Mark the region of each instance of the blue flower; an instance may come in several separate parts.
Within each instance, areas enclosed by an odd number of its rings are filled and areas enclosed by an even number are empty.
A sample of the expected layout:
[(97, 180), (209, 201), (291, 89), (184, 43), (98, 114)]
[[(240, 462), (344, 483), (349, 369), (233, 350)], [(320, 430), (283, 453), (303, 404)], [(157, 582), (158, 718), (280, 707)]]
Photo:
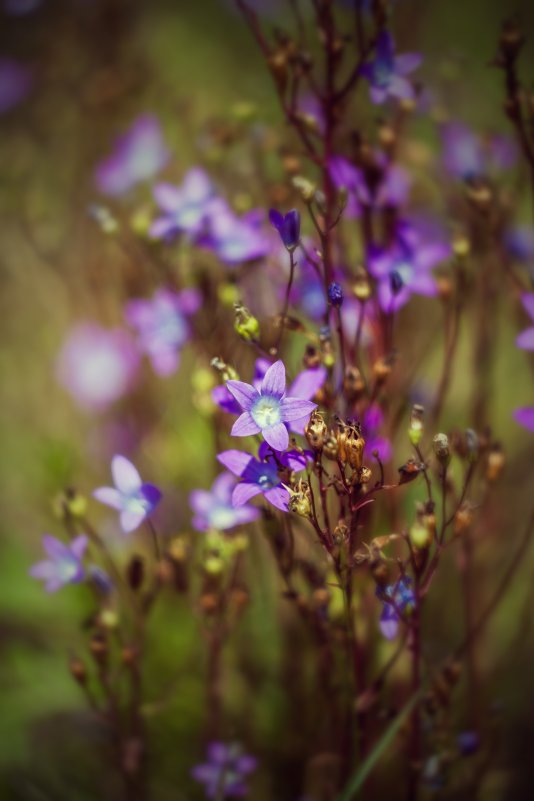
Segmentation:
[(242, 506), (235, 509), (232, 503), (232, 494), (237, 481), (230, 473), (221, 473), (215, 480), (210, 490), (197, 489), (191, 492), (189, 497), (190, 505), (194, 513), (192, 524), (197, 531), (206, 531), (210, 529), (227, 530), (239, 525), (246, 524), (258, 518), (259, 514), (258, 510), (250, 506)]
[(126, 534), (134, 531), (144, 520), (150, 516), (159, 502), (162, 494), (160, 490), (152, 484), (143, 482), (135, 466), (123, 456), (115, 455), (112, 460), (111, 467), (115, 487), (102, 487), (95, 490), (92, 495), (99, 501), (119, 511), (121, 528)]
[(83, 580), (85, 574), (82, 559), (89, 540), (85, 535), (78, 536), (70, 544), (65, 544), (51, 535), (44, 535), (42, 544), (49, 558), (36, 564), (30, 569), (30, 576), (45, 581), (45, 587), (48, 592), (54, 592), (66, 585), (78, 583)]
[(269, 212), (269, 219), (274, 228), (277, 230), (286, 249), (291, 252), (298, 246), (300, 239), (300, 215), (297, 209), (292, 209), (284, 215), (272, 208)]

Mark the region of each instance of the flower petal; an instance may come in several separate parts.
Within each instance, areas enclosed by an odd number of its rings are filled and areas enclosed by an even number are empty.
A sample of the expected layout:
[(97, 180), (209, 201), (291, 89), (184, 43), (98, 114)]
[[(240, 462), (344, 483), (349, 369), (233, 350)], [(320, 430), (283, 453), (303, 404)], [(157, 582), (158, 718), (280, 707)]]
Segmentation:
[(123, 502), (121, 494), (117, 489), (109, 487), (101, 487), (94, 490), (92, 494), (96, 500), (117, 510), (121, 510), (123, 506)]
[(149, 503), (151, 512), (159, 502), (162, 496), (162, 493), (160, 489), (154, 485), (150, 483), (143, 483), (141, 488), (140, 493), (145, 500)]
[(325, 367), (321, 366), (315, 369), (309, 369), (301, 371), (297, 376), (289, 388), (288, 393), (290, 397), (298, 398), (307, 400), (311, 400), (323, 385), (327, 376), (327, 371)]
[(134, 512), (129, 510), (125, 510), (120, 513), (120, 524), (124, 533), (131, 533), (142, 523), (146, 516), (145, 512)]
[(259, 396), (258, 391), (251, 384), (236, 380), (230, 380), (225, 383), (228, 389), (244, 411), (249, 411), (251, 408), (254, 402)]
[(248, 482), (240, 482), (235, 487), (232, 494), (232, 505), (236, 508), (243, 506), (252, 498), (261, 493), (261, 489), (259, 485)]
[(409, 53), (401, 54), (395, 57), (395, 72), (399, 75), (405, 75), (410, 73), (419, 67), (423, 60), (421, 54), (413, 52), (414, 53)]
[(286, 384), (286, 373), (284, 364), (282, 360), (278, 360), (268, 368), (261, 385), (261, 395), (269, 395), (281, 399), (285, 392)]
[(134, 465), (127, 459), (123, 456), (119, 455), (115, 455), (112, 460), (111, 467), (112, 474), (115, 485), (120, 492), (126, 494), (130, 494), (140, 489), (142, 482), (140, 475)]
[(269, 220), (271, 224), (276, 230), (280, 230), (283, 224), (284, 218), (282, 214), (278, 210), (274, 209), (270, 209), (269, 214)]
[(280, 403), (280, 409), (282, 420), (285, 422), (290, 422), (294, 420), (299, 420), (307, 415), (311, 415), (311, 413), (318, 405), (308, 400), (290, 397), (283, 399)]
[(235, 422), (230, 433), (234, 436), (246, 436), (260, 433), (261, 429), (253, 419), (251, 415), (248, 411), (244, 411), (241, 415)]
[(82, 534), (76, 537), (71, 543), (70, 548), (71, 552), (76, 559), (81, 560), (84, 554), (86, 548), (88, 544), (88, 537)]
[(236, 476), (241, 476), (250, 462), (253, 461), (253, 457), (248, 453), (232, 449), (223, 452), (217, 455), (217, 460), (222, 464)]
[(389, 94), (394, 96), (402, 100), (410, 100), (415, 98), (415, 92), (412, 85), (406, 78), (396, 75), (391, 80), (389, 87)]
[(534, 327), (527, 329), (517, 336), (516, 343), (517, 347), (528, 350), (534, 350)]
[(268, 490), (264, 493), (265, 498), (276, 508), (287, 513), (288, 509), (289, 493), (284, 487), (280, 486), (281, 487), (275, 487)]
[(534, 322), (534, 293), (526, 293), (521, 296), (521, 301), (524, 308), (532, 319)]
[(289, 441), (289, 436), (286, 428), (281, 422), (264, 429), (262, 431), (264, 438), (269, 445), (278, 451), (283, 451), (288, 447)]
[(534, 432), (534, 407), (523, 407), (515, 410), (513, 414), (515, 421), (524, 427), (533, 432)]

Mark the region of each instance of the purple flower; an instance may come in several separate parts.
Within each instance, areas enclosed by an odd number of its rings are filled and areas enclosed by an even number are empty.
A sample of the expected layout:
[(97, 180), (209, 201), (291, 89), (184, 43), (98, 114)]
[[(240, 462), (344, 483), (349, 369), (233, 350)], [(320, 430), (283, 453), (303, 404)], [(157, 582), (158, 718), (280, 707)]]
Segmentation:
[(215, 479), (210, 491), (197, 489), (191, 492), (189, 497), (190, 505), (194, 513), (192, 524), (197, 531), (206, 531), (210, 529), (225, 530), (254, 521), (260, 515), (256, 508), (249, 506), (234, 507), (232, 503), (232, 493), (237, 481), (231, 474), (226, 472), (221, 474)]
[(125, 395), (132, 387), (135, 381), (139, 364), (139, 354), (129, 334), (121, 329), (105, 329), (94, 323), (82, 323), (72, 329), (59, 354), (57, 365), (57, 375), (60, 382), (84, 409), (97, 411), (102, 410)]
[(534, 433), (534, 406), (532, 407), (523, 407), (519, 408), (514, 411), (513, 416), (516, 422), (528, 430)]
[(269, 367), (263, 379), (260, 390), (245, 382), (233, 380), (226, 382), (226, 386), (239, 404), (243, 412), (233, 426), (231, 434), (235, 436), (247, 436), (262, 433), (267, 443), (277, 451), (283, 451), (288, 447), (289, 441), (288, 430), (284, 424), (308, 418), (317, 404), (294, 397), (286, 397), (286, 376), (284, 363), (280, 360)]
[(343, 292), (341, 285), (337, 282), (332, 282), (328, 287), (328, 297), (329, 301), (333, 306), (338, 308), (342, 305), (344, 297)]
[(300, 239), (300, 214), (297, 209), (292, 209), (284, 215), (272, 208), (269, 212), (269, 219), (272, 226), (277, 230), (286, 249), (291, 252), (298, 246)]
[(47, 559), (34, 565), (30, 570), (30, 576), (45, 581), (45, 587), (48, 592), (54, 592), (68, 584), (80, 583), (84, 577), (84, 570), (82, 560), (88, 541), (85, 535), (78, 536), (67, 545), (50, 535), (43, 535), (43, 545), (47, 555)]
[(267, 501), (282, 511), (288, 511), (289, 492), (282, 484), (278, 471), (278, 464), (288, 470), (297, 472), (305, 468), (308, 459), (313, 458), (312, 454), (295, 450), (283, 453), (271, 452), (269, 446), (264, 442), (260, 446), (257, 459), (250, 454), (236, 450), (227, 450), (217, 456), (218, 461), (235, 475), (242, 479), (234, 488), (232, 495), (232, 504), (237, 508), (242, 506), (258, 494), (263, 494)]
[(407, 302), (412, 293), (435, 297), (437, 290), (431, 270), (450, 255), (450, 249), (447, 245), (437, 242), (430, 244), (421, 241), (420, 235), (410, 226), (402, 224), (399, 228), (396, 242), (387, 250), (370, 253), (370, 271), (379, 280), (378, 294), (381, 307), (388, 312), (396, 311)]
[[(527, 350), (534, 350), (534, 325), (524, 331), (517, 337), (516, 342), (517, 347)], [(532, 322), (534, 322), (534, 293), (526, 293), (521, 296), (522, 303)]]
[(194, 779), (204, 785), (207, 798), (222, 801), (229, 797), (240, 797), (246, 795), (248, 789), (245, 782), (246, 777), (257, 768), (257, 760), (253, 757), (244, 753), (241, 746), (237, 743), (228, 744), (216, 741), (209, 744), (207, 755), (207, 762), (196, 766), (192, 770), (192, 775)]
[[(380, 629), (384, 637), (389, 640), (394, 639), (398, 631), (399, 618), (398, 611), (403, 612), (415, 603), (415, 596), (410, 586), (412, 582), (410, 578), (402, 576), (396, 584), (387, 586), (385, 589), (377, 591), (384, 602), (384, 606), (380, 619)], [(395, 606), (388, 601), (392, 600)]]
[(373, 404), (366, 412), (362, 421), (362, 434), (366, 442), (366, 452), (371, 454), (376, 450), (379, 458), (382, 462), (388, 462), (391, 458), (392, 450), (390, 441), (379, 433), (384, 420), (384, 416), (380, 408), (377, 404)]
[(147, 518), (151, 515), (161, 498), (162, 493), (157, 487), (149, 483), (143, 483), (138, 471), (130, 461), (121, 455), (114, 455), (111, 464), (111, 470), (115, 487), (105, 487), (97, 488), (93, 493), (94, 498), (120, 512), (120, 524), (124, 533), (129, 533), (133, 531)]
[(23, 101), (30, 92), (32, 85), (32, 79), (30, 69), (20, 62), (9, 58), (0, 58), (0, 114), (9, 111)]
[(208, 214), (209, 204), (214, 196), (214, 188), (207, 174), (200, 168), (195, 167), (188, 171), (180, 187), (165, 183), (156, 184), (153, 191), (156, 202), (163, 213), (151, 224), (150, 233), (153, 238), (168, 240), (180, 233), (197, 234), (200, 230)]
[(160, 125), (156, 117), (147, 114), (137, 118), (127, 133), (116, 140), (112, 153), (97, 166), (95, 177), (96, 185), (101, 193), (112, 196), (118, 196), (123, 195), (139, 183), (152, 178), (165, 166), (169, 159), (170, 153), (164, 142)]
[(138, 330), (140, 349), (148, 355), (156, 372), (163, 377), (176, 371), (180, 362), (180, 351), (189, 338), (191, 333), (188, 317), (199, 308), (201, 300), (199, 292), (194, 289), (186, 289), (179, 293), (164, 289), (158, 289), (151, 300), (133, 300), (127, 304), (125, 313), (127, 321)]
[(269, 251), (269, 242), (262, 231), (263, 213), (259, 210), (253, 210), (239, 218), (222, 198), (216, 198), (208, 205), (205, 229), (199, 236), (197, 242), (201, 245), (213, 251), (221, 261), (230, 266), (264, 257)]
[(391, 206), (396, 207), (403, 205), (407, 200), (411, 184), (411, 179), (408, 173), (400, 166), (393, 164), (381, 153), (376, 153), (376, 162), (381, 171), (378, 181), (371, 187), (368, 183), (364, 171), (357, 167), (341, 156), (335, 156), (330, 160), (329, 165), (330, 174), (335, 186), (339, 189), (345, 188), (348, 193), (348, 200), (345, 209), (345, 216), (350, 219), (360, 216), (362, 206), (372, 206), (378, 208)]
[(421, 55), (416, 53), (409, 53), (395, 56), (393, 38), (389, 32), (383, 30), (378, 37), (374, 59), (363, 66), (362, 73), (369, 82), (371, 99), (376, 104), (381, 104), (389, 97), (394, 97), (400, 99), (414, 99), (415, 95), (412, 85), (405, 76), (411, 73), (420, 66), (422, 59)]
[(462, 180), (473, 179), (492, 171), (499, 172), (510, 168), (514, 163), (517, 157), (515, 145), (511, 139), (501, 135), (490, 137), (485, 141), (476, 133), (462, 122), (453, 121), (445, 124), (441, 127), (441, 134), (443, 153), (443, 162), (446, 170), (451, 175)]

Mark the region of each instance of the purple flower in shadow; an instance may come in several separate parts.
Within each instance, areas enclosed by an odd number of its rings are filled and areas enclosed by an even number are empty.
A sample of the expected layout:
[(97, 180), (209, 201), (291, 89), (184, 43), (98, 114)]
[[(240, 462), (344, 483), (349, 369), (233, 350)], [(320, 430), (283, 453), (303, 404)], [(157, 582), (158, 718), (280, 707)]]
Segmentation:
[(85, 574), (82, 560), (89, 540), (85, 535), (78, 536), (67, 545), (50, 535), (43, 535), (43, 546), (48, 558), (34, 565), (30, 570), (30, 575), (34, 578), (44, 581), (46, 590), (53, 593), (65, 585), (78, 583), (83, 580)]
[(181, 349), (189, 339), (191, 333), (188, 317), (198, 310), (201, 302), (201, 296), (197, 290), (190, 288), (177, 293), (164, 289), (157, 290), (151, 300), (136, 299), (127, 304), (125, 314), (127, 321), (138, 330), (140, 349), (148, 355), (156, 372), (164, 377), (176, 371), (180, 362)]
[(286, 396), (286, 376), (284, 363), (280, 360), (269, 367), (265, 374), (259, 391), (253, 386), (242, 381), (230, 380), (225, 384), (238, 403), (243, 412), (233, 426), (231, 434), (235, 436), (247, 436), (261, 433), (268, 444), (277, 451), (283, 451), (288, 447), (289, 441), (288, 431), (285, 424), (308, 419), (316, 404), (304, 399)]
[(201, 229), (206, 219), (210, 203), (214, 197), (214, 187), (205, 171), (196, 167), (189, 170), (185, 176), (182, 184), (178, 187), (168, 183), (159, 183), (155, 185), (153, 192), (156, 202), (162, 213), (152, 224), (150, 230), (151, 236), (156, 239), (170, 240), (180, 233), (197, 234)]
[(140, 357), (134, 342), (126, 331), (119, 329), (105, 329), (94, 323), (80, 323), (72, 329), (60, 352), (57, 363), (57, 376), (59, 381), (70, 393), (82, 408), (93, 411), (102, 410), (125, 395), (134, 385), (139, 365)]
[(415, 602), (415, 596), (411, 587), (411, 579), (407, 577), (401, 577), (396, 584), (387, 586), (385, 589), (377, 591), (378, 596), (383, 600), (384, 604), (382, 613), (380, 619), (380, 629), (384, 637), (389, 640), (394, 639), (398, 633), (399, 617), (398, 612), (405, 613)]
[(251, 506), (242, 506), (235, 509), (232, 503), (232, 494), (237, 481), (231, 474), (226, 472), (220, 474), (214, 481), (210, 490), (204, 490), (198, 489), (191, 492), (189, 498), (191, 508), (194, 513), (192, 524), (197, 531), (206, 531), (210, 529), (225, 530), (254, 521), (258, 518), (259, 514), (258, 510)]
[(206, 762), (193, 767), (192, 775), (195, 780), (204, 785), (207, 798), (222, 801), (229, 797), (241, 797), (246, 795), (248, 789), (245, 782), (247, 776), (257, 768), (257, 760), (253, 757), (244, 753), (242, 747), (237, 743), (225, 743), (216, 741), (209, 744)]
[(360, 217), (362, 205), (378, 208), (389, 207), (397, 207), (405, 204), (408, 197), (411, 184), (411, 179), (408, 173), (401, 166), (390, 164), (383, 154), (376, 154), (377, 161), (382, 170), (379, 181), (374, 186), (370, 186), (366, 180), (364, 172), (341, 156), (334, 156), (329, 163), (329, 171), (335, 186), (339, 189), (345, 188), (349, 194), (344, 214), (348, 219)]
[(262, 230), (264, 215), (261, 210), (253, 210), (240, 217), (236, 215), (223, 198), (215, 198), (209, 205), (206, 211), (205, 227), (198, 237), (197, 243), (214, 252), (221, 261), (230, 266), (262, 258), (268, 253), (270, 245), (268, 240)]
[(400, 99), (414, 99), (415, 95), (412, 85), (405, 77), (420, 66), (422, 59), (421, 55), (416, 53), (409, 53), (395, 56), (393, 38), (389, 32), (382, 30), (377, 41), (374, 59), (363, 66), (361, 72), (370, 84), (370, 95), (374, 104), (381, 104), (389, 97)]
[(519, 408), (514, 411), (513, 416), (516, 422), (528, 430), (534, 433), (534, 406), (530, 407), (523, 407)]
[(116, 140), (111, 154), (98, 165), (95, 174), (95, 180), (98, 190), (106, 195), (115, 196), (123, 195), (139, 183), (151, 179), (165, 166), (169, 159), (170, 153), (164, 142), (160, 125), (156, 117), (147, 114), (137, 118), (127, 133)]
[[(534, 350), (534, 326), (531, 326), (519, 334), (516, 340), (517, 347), (527, 350)], [(521, 300), (524, 307), (532, 322), (534, 323), (534, 293), (526, 293), (521, 296)]]
[(275, 209), (270, 209), (269, 214), (269, 219), (272, 226), (277, 230), (286, 249), (291, 252), (298, 246), (300, 239), (300, 213), (295, 208), (284, 214), (281, 213)]
[(120, 512), (120, 524), (124, 533), (129, 533), (135, 530), (144, 520), (150, 516), (160, 501), (162, 494), (160, 490), (152, 484), (143, 482), (135, 466), (122, 455), (114, 455), (111, 464), (112, 475), (115, 487), (103, 487), (95, 489), (92, 496), (99, 501)]
[(8, 58), (0, 58), (0, 114), (10, 111), (26, 98), (30, 91), (32, 86), (32, 79), (31, 72), (27, 66), (18, 61)]

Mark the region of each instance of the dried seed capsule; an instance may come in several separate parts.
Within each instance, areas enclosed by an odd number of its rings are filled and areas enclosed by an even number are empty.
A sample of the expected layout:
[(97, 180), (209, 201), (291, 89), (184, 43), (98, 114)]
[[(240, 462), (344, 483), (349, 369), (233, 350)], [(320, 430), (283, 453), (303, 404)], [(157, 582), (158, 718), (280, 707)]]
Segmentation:
[(359, 423), (345, 423), (339, 420), (337, 435), (338, 457), (342, 465), (347, 464), (356, 470), (360, 470), (362, 466), (363, 454), (365, 442), (361, 434), (361, 429)]
[(314, 410), (311, 415), (308, 423), (305, 427), (305, 435), (309, 445), (315, 450), (319, 451), (322, 450), (328, 434), (328, 429), (322, 415), (319, 411)]
[(442, 466), (447, 466), (450, 460), (450, 451), (449, 440), (446, 434), (442, 433), (437, 433), (433, 439), (433, 447), (435, 455)]

